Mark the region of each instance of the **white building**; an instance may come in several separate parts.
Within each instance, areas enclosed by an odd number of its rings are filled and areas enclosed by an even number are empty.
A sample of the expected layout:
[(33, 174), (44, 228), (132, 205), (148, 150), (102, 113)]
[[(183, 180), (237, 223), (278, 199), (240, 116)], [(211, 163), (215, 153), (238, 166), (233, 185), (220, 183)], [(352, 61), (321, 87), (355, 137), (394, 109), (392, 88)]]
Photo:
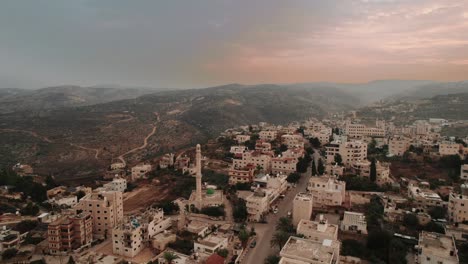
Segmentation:
[(223, 248), (227, 248), (229, 239), (228, 240), (228, 236), (220, 233), (216, 234), (211, 234), (204, 238), (200, 240), (194, 242), (194, 252), (198, 253), (199, 254), (210, 255), (214, 253), (218, 250)]
[(335, 263), (339, 258), (339, 246), (336, 246), (337, 241), (328, 240), (324, 240), (322, 243), (306, 239), (291, 236), (288, 240), (284, 247), (281, 249), (280, 254), (281, 259), (279, 264), (330, 264)]
[(453, 237), (441, 234), (422, 231), (419, 237), (419, 242), (417, 246), (418, 252), (417, 259), (417, 263), (422, 264), (458, 264), (459, 260), (456, 246), (455, 241)]
[(385, 135), (385, 126), (375, 127), (367, 127), (366, 125), (360, 124), (355, 124), (348, 121), (345, 126), (345, 127), (344, 131), (347, 136), (353, 138), (358, 138), (360, 139), (366, 137), (384, 137)]
[(152, 170), (152, 166), (149, 164), (140, 164), (142, 165), (137, 165), (131, 168), (132, 173), (131, 171), (132, 178), (133, 180), (141, 178), (144, 178), (148, 172), (149, 172)]
[(341, 230), (346, 231), (359, 232), (357, 233), (367, 234), (367, 224), (365, 215), (361, 213), (355, 212), (345, 211), (343, 220), (342, 221), (340, 226)]
[(127, 187), (127, 183), (126, 179), (122, 178), (114, 178), (112, 181), (103, 185), (104, 188), (109, 191), (114, 191), (123, 192), (125, 191)]
[(292, 222), (294, 226), (297, 226), (302, 219), (309, 220), (310, 220), (311, 216), (312, 216), (313, 204), (313, 198), (312, 194), (308, 193), (298, 193), (295, 197), (293, 201)]
[(341, 206), (345, 199), (346, 183), (343, 181), (339, 181), (333, 177), (321, 176), (323, 177), (311, 177), (308, 184), (307, 190), (310, 191), (313, 196), (313, 201), (314, 207), (333, 206)]

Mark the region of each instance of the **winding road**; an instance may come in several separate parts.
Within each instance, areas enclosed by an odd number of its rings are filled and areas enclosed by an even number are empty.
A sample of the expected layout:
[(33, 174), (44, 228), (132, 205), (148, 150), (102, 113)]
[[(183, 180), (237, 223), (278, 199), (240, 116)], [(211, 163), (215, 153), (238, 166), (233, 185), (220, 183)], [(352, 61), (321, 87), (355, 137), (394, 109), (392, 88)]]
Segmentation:
[(148, 144), (148, 139), (155, 134), (156, 130), (156, 126), (154, 125), (153, 124), (153, 128), (151, 132), (145, 137), (143, 145), (140, 146), (132, 149), (117, 157), (125, 166), (126, 164), (126, 162), (124, 158), (127, 155), (142, 149), (146, 148)]

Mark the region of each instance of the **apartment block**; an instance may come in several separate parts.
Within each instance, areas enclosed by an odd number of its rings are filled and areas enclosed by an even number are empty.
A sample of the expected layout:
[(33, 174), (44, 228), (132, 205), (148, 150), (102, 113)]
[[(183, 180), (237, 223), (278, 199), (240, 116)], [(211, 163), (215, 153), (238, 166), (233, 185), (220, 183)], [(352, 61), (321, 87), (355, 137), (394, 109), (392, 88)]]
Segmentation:
[(428, 232), (422, 231), (419, 236), (418, 244), (416, 247), (418, 251), (417, 258), (417, 264), (458, 264), (459, 260), (456, 246), (455, 241), (453, 237), (437, 233)]
[(232, 165), (228, 172), (229, 179), (229, 183), (230, 185), (234, 185), (238, 183), (251, 183), (253, 180), (255, 168), (256, 167), (252, 165), (237, 169)]
[(293, 226), (297, 226), (302, 219), (309, 220), (310, 220), (311, 216), (312, 216), (313, 204), (313, 198), (312, 194), (308, 193), (297, 193), (293, 201), (292, 220)]
[(255, 150), (263, 152), (271, 151), (272, 147), (270, 142), (267, 142), (263, 140), (257, 140), (255, 146)]
[(271, 170), (271, 161), (272, 155), (261, 153), (263, 152), (255, 151), (250, 151), (242, 153), (242, 157), (239, 159), (233, 159), (233, 164), (235, 169), (239, 169), (244, 168), (250, 165), (254, 165), (252, 166), (257, 167), (263, 168), (261, 169), (266, 172), (270, 172)]
[[(391, 182), (390, 175), (390, 164), (377, 161), (376, 164), (376, 183), (380, 186)], [(356, 170), (357, 174), (362, 177), (366, 177), (369, 178), (371, 169), (370, 170), (371, 164), (371, 162), (367, 160), (353, 163), (351, 167)]]
[(246, 197), (246, 204), (248, 216), (248, 221), (257, 222), (261, 221), (262, 217), (268, 213), (271, 203), (275, 198), (274, 194), (272, 190), (265, 189), (265, 190), (260, 189)]
[(48, 225), (47, 239), (49, 251), (50, 254), (58, 254), (64, 252), (69, 252), (82, 246), (90, 244), (93, 239), (93, 220), (91, 214), (88, 212), (80, 212), (80, 213), (73, 215), (61, 217)]
[(458, 155), (460, 151), (460, 144), (454, 142), (448, 141), (444, 142), (441, 142), (439, 145), (439, 155), (443, 156), (448, 155)]
[(349, 121), (348, 121), (345, 126), (344, 132), (348, 137), (353, 138), (361, 139), (367, 137), (385, 137), (385, 126), (382, 127), (381, 123), (379, 123), (379, 127), (367, 127), (366, 125), (362, 124), (356, 124)]
[(246, 142), (250, 140), (251, 136), (249, 135), (237, 135), (236, 134), (235, 139), (237, 142), (237, 143), (241, 144)]
[(306, 238), (314, 241), (321, 242), (327, 239), (330, 240), (338, 240), (338, 229), (339, 229), (338, 225), (329, 224), (327, 219), (322, 215), (319, 216), (319, 221), (314, 221), (302, 219), (299, 223), (296, 230), (297, 234), (303, 235), (305, 239)]
[(298, 147), (303, 148), (304, 146), (304, 139), (302, 135), (300, 134), (287, 134), (281, 136), (281, 142), (289, 148), (296, 148)]
[(123, 205), (122, 192), (112, 191), (97, 191), (83, 197), (75, 207), (77, 210), (81, 210), (84, 212), (88, 212), (91, 214), (93, 221), (93, 233), (96, 238), (106, 238), (111, 235), (113, 227), (121, 223), (123, 219)]
[(463, 164), (462, 166), (461, 164), (460, 175), (460, 179), (466, 181), (468, 181), (468, 164)]
[(393, 137), (389, 139), (388, 148), (389, 155), (394, 156), (402, 156), (409, 148), (411, 144), (411, 139), (404, 137), (399, 136), (401, 137)]
[(296, 172), (298, 159), (291, 157), (277, 157), (271, 159), (271, 172), (275, 174), (283, 174), (288, 175), (294, 172)]
[(104, 184), (103, 187), (108, 191), (112, 191), (123, 192), (125, 191), (127, 187), (127, 183), (126, 179), (122, 178), (114, 178), (111, 182)]
[(335, 155), (339, 154), (342, 158), (342, 162), (347, 166), (349, 166), (353, 163), (360, 161), (367, 160), (367, 143), (360, 141), (347, 141), (349, 142), (334, 141), (326, 146), (326, 160), (329, 164), (334, 162)]
[(462, 184), (461, 189), (461, 193), (459, 194), (452, 192), (451, 192), (449, 196), (448, 209), (449, 221), (453, 223), (461, 223), (465, 221), (468, 221), (468, 185), (466, 184)]
[(322, 243), (307, 239), (300, 238), (291, 236), (280, 252), (280, 256), (281, 258), (279, 264), (329, 264), (336, 263), (339, 259), (339, 242), (326, 239)]
[(164, 214), (162, 209), (151, 208), (139, 215), (129, 217), (124, 220), (123, 223), (113, 228), (112, 233), (112, 237), (113, 253), (119, 255), (132, 258), (134, 257), (152, 241), (154, 236), (162, 232), (170, 227), (172, 223), (170, 218), (164, 218)]
[(446, 204), (437, 193), (429, 189), (429, 183), (423, 182), (417, 185), (410, 183), (408, 187), (408, 196), (414, 200), (414, 203), (416, 207), (424, 212), (428, 207), (437, 206), (445, 206)]
[(277, 131), (275, 130), (263, 130), (259, 132), (259, 139), (266, 141), (272, 141), (276, 139), (277, 137)]
[(314, 207), (333, 206), (341, 206), (344, 201), (345, 197), (346, 184), (344, 181), (340, 181), (333, 177), (321, 176), (323, 177), (311, 177), (308, 184), (307, 190), (312, 193)]

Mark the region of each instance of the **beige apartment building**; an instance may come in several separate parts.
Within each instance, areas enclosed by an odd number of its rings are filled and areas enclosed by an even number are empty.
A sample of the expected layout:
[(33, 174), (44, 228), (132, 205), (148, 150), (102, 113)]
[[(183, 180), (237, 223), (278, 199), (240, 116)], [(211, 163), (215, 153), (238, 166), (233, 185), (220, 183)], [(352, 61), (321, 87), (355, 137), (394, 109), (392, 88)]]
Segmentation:
[(339, 154), (342, 158), (342, 162), (347, 166), (349, 166), (353, 163), (360, 161), (367, 160), (367, 143), (360, 141), (351, 141), (347, 142), (335, 141), (326, 146), (326, 160), (329, 164), (334, 162), (335, 155)]
[(253, 193), (246, 197), (246, 204), (248, 216), (247, 219), (252, 222), (258, 222), (269, 212), (271, 202), (274, 201), (275, 197), (273, 190), (265, 189), (258, 189)]
[(251, 183), (253, 179), (254, 175), (255, 167), (254, 165), (247, 166), (244, 168), (236, 169), (233, 164), (228, 172), (229, 180), (229, 184), (231, 185), (235, 185), (238, 183)]
[(311, 177), (308, 184), (307, 190), (312, 193), (314, 207), (335, 206), (341, 206), (345, 198), (346, 184), (344, 181), (340, 181), (333, 177), (321, 176), (323, 177)]
[(271, 172), (275, 174), (283, 174), (288, 175), (294, 172), (296, 172), (297, 159), (296, 158), (288, 157), (277, 157), (271, 159)]
[(142, 250), (152, 242), (152, 238), (170, 227), (172, 223), (170, 218), (164, 218), (164, 214), (162, 209), (150, 208), (140, 215), (128, 217), (120, 224), (113, 228), (112, 233), (112, 238), (113, 254), (119, 255), (131, 258), (135, 257)]
[(133, 180), (146, 177), (146, 174), (152, 170), (152, 166), (149, 164), (142, 164), (132, 167), (131, 172), (132, 181)]
[(82, 212), (74, 215), (64, 216), (54, 221), (48, 225), (47, 239), (49, 251), (50, 254), (59, 254), (65, 252), (70, 252), (82, 246), (91, 244), (93, 237), (93, 220), (91, 214), (88, 212)]
[(255, 167), (259, 167), (265, 172), (270, 172), (271, 170), (271, 160), (272, 156), (258, 151), (249, 151), (242, 153), (241, 159), (233, 159), (233, 165), (235, 169), (239, 169), (244, 168), (250, 165), (252, 165)]
[(330, 240), (338, 240), (338, 229), (339, 229), (338, 225), (329, 224), (327, 219), (322, 215), (319, 216), (319, 221), (314, 221), (302, 219), (299, 223), (296, 230), (297, 234), (303, 235), (305, 239), (306, 238), (314, 241), (321, 242), (327, 239)]
[(308, 193), (297, 193), (293, 201), (292, 220), (293, 226), (297, 226), (302, 219), (309, 220), (310, 220), (311, 216), (312, 216), (313, 204), (313, 198), (312, 194)]
[(468, 181), (468, 164), (463, 164), (462, 166), (461, 164), (460, 175), (460, 179), (466, 181)]
[(103, 187), (108, 191), (114, 191), (123, 192), (126, 190), (127, 186), (127, 180), (124, 178), (114, 178), (111, 182), (104, 184)]
[(398, 137), (393, 137), (389, 139), (388, 149), (389, 155), (394, 156), (402, 156), (409, 148), (411, 144), (411, 139), (407, 138), (408, 137), (396, 136)]
[(465, 221), (468, 221), (468, 185), (466, 184), (462, 184), (461, 187), (461, 193), (459, 194), (452, 192), (451, 192), (449, 196), (448, 209), (449, 221), (453, 223), (461, 223)]
[(329, 264), (336, 263), (339, 259), (339, 250), (340, 246), (338, 241), (324, 240), (322, 243), (307, 239), (300, 238), (291, 236), (279, 253), (281, 258), (279, 264)]
[(419, 236), (418, 244), (416, 247), (418, 251), (417, 254), (417, 264), (458, 264), (459, 260), (456, 246), (455, 241), (453, 237), (437, 233), (422, 231)]
[(275, 130), (264, 130), (259, 132), (259, 139), (266, 141), (272, 141), (276, 139), (277, 137), (277, 131)]
[(267, 142), (263, 140), (257, 140), (255, 146), (255, 150), (263, 152), (271, 151), (272, 147), (270, 142)]
[(235, 139), (237, 142), (237, 143), (242, 144), (250, 140), (251, 136), (249, 135), (237, 135), (236, 134)]
[(304, 139), (302, 135), (300, 134), (286, 134), (281, 136), (281, 142), (289, 148), (298, 148), (296, 147), (303, 148), (304, 146)]
[[(377, 183), (380, 187), (381, 186), (387, 183), (391, 183), (390, 174), (390, 165), (387, 163), (382, 163), (378, 161), (376, 163), (376, 185)], [(371, 162), (367, 160), (363, 161), (356, 162), (351, 165), (353, 169), (355, 169), (359, 176), (369, 178), (370, 176), (370, 172)]]
[(439, 145), (439, 155), (443, 156), (448, 155), (458, 155), (460, 152), (460, 144), (459, 144), (455, 142), (445, 141), (447, 142), (441, 142)]
[(123, 203), (122, 192), (112, 191), (97, 191), (99, 192), (94, 192), (83, 197), (76, 206), (75, 208), (84, 212), (88, 212), (91, 214), (93, 221), (93, 233), (95, 238), (108, 238), (112, 233), (112, 228), (123, 222)]
[(408, 187), (408, 196), (413, 199), (414, 203), (413, 204), (419, 209), (425, 212), (427, 207), (438, 206), (445, 206), (446, 204), (437, 193), (429, 189), (429, 183), (423, 182), (417, 185), (410, 183)]
[(349, 121), (346, 123), (344, 131), (347, 136), (351, 138), (355, 138), (360, 139), (367, 137), (385, 137), (385, 125), (384, 123), (383, 128), (380, 122), (379, 125), (381, 127), (367, 127), (366, 125), (362, 124), (355, 124)]

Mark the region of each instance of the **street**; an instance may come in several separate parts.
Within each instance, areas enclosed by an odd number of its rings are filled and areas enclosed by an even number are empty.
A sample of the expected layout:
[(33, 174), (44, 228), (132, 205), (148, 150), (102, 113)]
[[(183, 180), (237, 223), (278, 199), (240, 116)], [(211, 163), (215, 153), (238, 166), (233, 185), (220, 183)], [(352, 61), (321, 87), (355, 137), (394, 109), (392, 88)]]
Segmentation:
[(279, 252), (278, 247), (271, 248), (270, 242), (276, 230), (276, 223), (280, 217), (286, 217), (288, 211), (292, 211), (293, 199), (297, 193), (306, 191), (307, 184), (311, 174), (311, 168), (309, 167), (307, 172), (302, 174), (300, 181), (297, 184), (296, 188), (290, 188), (288, 192), (285, 195), (285, 199), (279, 200), (278, 207), (278, 214), (269, 214), (267, 217), (267, 224), (257, 223), (249, 224), (249, 227), (254, 226), (257, 236), (257, 244), (255, 248), (249, 248), (242, 262), (244, 264), (257, 263), (255, 264), (263, 263), (264, 259), (271, 254), (275, 254)]

